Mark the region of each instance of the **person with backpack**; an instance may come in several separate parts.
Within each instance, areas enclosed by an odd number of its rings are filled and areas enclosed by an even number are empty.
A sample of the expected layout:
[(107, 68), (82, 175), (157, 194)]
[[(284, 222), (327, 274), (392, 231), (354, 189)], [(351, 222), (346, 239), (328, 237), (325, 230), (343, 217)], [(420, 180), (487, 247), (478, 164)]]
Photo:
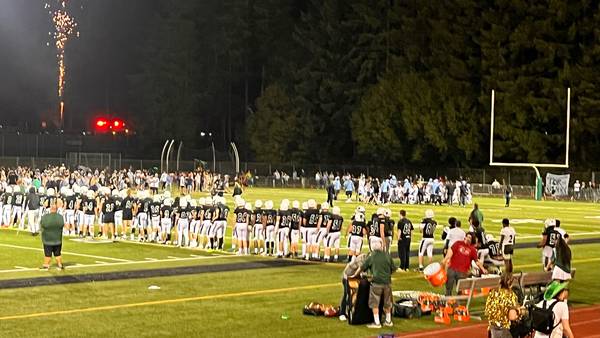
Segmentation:
[(534, 338), (560, 338), (564, 337), (571, 338), (575, 338), (571, 329), (569, 319), (569, 310), (566, 301), (569, 295), (568, 283), (562, 283), (554, 281), (547, 286), (544, 296), (544, 299), (537, 304), (530, 311), (530, 315), (532, 319), (532, 326), (535, 331)]
[(513, 338), (510, 329), (509, 310), (519, 305), (516, 294), (512, 289), (513, 277), (511, 273), (504, 273), (500, 280), (500, 288), (491, 291), (485, 303), (485, 314), (488, 318), (489, 328), (488, 328), (491, 338)]

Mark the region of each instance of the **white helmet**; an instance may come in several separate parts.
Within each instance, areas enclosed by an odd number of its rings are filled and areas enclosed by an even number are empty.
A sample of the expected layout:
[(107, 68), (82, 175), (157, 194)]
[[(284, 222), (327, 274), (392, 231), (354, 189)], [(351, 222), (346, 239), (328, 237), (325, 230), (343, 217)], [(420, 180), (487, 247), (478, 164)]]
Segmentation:
[(186, 197), (187, 196), (182, 196), (181, 198), (180, 196), (179, 203), (179, 207), (183, 208), (187, 207), (188, 203), (188, 201)]
[(170, 198), (171, 198), (171, 192), (169, 191), (165, 191), (163, 194), (165, 199)]
[(494, 240), (494, 236), (491, 234), (486, 234), (486, 238), (485, 236), (487, 242), (493, 241)]
[(303, 210), (307, 210), (308, 208), (308, 204), (307, 202), (303, 202), (302, 204), (302, 208)]
[(68, 192), (69, 188), (66, 186), (64, 186), (60, 188), (60, 193), (61, 195), (65, 195), (66, 196)]
[(357, 212), (360, 213), (365, 214), (366, 210), (364, 207), (365, 206), (358, 206), (356, 209)]
[(297, 209), (300, 208), (300, 204), (298, 200), (294, 200), (292, 203), (292, 207)]
[(242, 198), (238, 198), (240, 199), (237, 199), (236, 204), (237, 207), (242, 207), (246, 204), (244, 200)]
[(45, 192), (45, 188), (40, 186), (38, 189), (38, 193), (41, 194), (45, 194), (46, 190)]
[(271, 200), (267, 200), (265, 203), (265, 209), (273, 209), (273, 201)]
[(288, 210), (289, 206), (289, 200), (288, 203), (285, 203), (286, 200), (283, 200), (280, 205), (280, 210), (284, 211)]
[(379, 207), (378, 209), (377, 207), (376, 214), (379, 215), (384, 215), (385, 213), (385, 209), (381, 207)]
[(551, 218), (547, 219), (546, 219), (544, 223), (544, 228), (547, 228), (549, 226), (555, 226), (556, 223), (554, 219), (549, 219)]
[(7, 186), (5, 189), (5, 192), (10, 194), (11, 192), (12, 194), (13, 190), (11, 186)]
[(389, 208), (386, 208), (384, 211), (384, 216), (387, 217), (391, 217), (392, 212), (391, 211)]
[(220, 197), (219, 200), (218, 204), (219, 203), (224, 205), (228, 204), (226, 202), (226, 198), (224, 197)]
[(281, 204), (287, 204), (289, 207), (290, 201), (287, 199), (283, 199), (281, 202)]
[(84, 195), (87, 194), (87, 193), (89, 190), (87, 186), (84, 186), (80, 187), (80, 194)]
[(256, 200), (255, 203), (255, 208), (261, 208), (263, 204), (261, 200)]
[(153, 197), (153, 202), (158, 203), (156, 202), (160, 202), (161, 198), (160, 194), (155, 194)]
[(125, 190), (121, 190), (119, 193), (119, 196), (124, 199), (125, 198), (127, 197), (128, 193), (127, 189), (123, 189)]
[(220, 197), (218, 196), (214, 196), (212, 199), (212, 205), (216, 205), (219, 204), (220, 200)]
[(432, 218), (434, 217), (434, 213), (432, 209), (427, 209), (425, 212), (425, 218)]
[[(55, 195), (55, 191), (54, 188), (48, 188), (47, 191), (47, 195), (49, 196), (53, 196)], [(10, 190), (11, 191), (7, 190), (8, 192), (12, 192), (12, 189)], [(11, 187), (7, 187), (8, 190)]]
[(166, 198), (163, 203), (166, 206), (171, 206), (173, 202), (174, 201), (170, 198)]
[(365, 220), (365, 216), (364, 214), (360, 212), (356, 212), (354, 215), (354, 220), (358, 222), (364, 222)]
[(336, 206), (332, 208), (332, 212), (334, 216), (335, 215), (339, 216), (341, 211), (340, 212), (340, 208), (337, 206)]
[(72, 191), (76, 194), (79, 194), (80, 192), (80, 186), (76, 184), (75, 183), (72, 187)]
[(205, 200), (205, 205), (211, 205), (213, 204), (212, 197), (208, 196), (210, 197), (206, 197)]
[(72, 196), (74, 195), (74, 191), (70, 189), (67, 189), (65, 192), (65, 196), (68, 197)]
[(245, 209), (250, 210), (248, 211), (252, 210), (252, 204), (248, 202), (246, 203), (245, 204)]
[(119, 195), (119, 191), (117, 189), (113, 189), (112, 192), (112, 196), (114, 197), (118, 197)]
[(316, 201), (313, 199), (309, 199), (307, 203), (308, 208), (316, 208)]
[(197, 205), (197, 203), (195, 199), (191, 199), (189, 200), (190, 206), (195, 208)]
[(205, 199), (206, 198), (202, 197), (198, 199), (198, 204), (201, 205), (205, 205), (206, 201), (205, 203)]
[(328, 210), (329, 208), (329, 203), (327, 202), (323, 202), (321, 205), (321, 210)]
[(89, 190), (88, 192), (87, 190), (87, 195), (85, 196), (89, 199), (94, 199), (94, 192), (93, 190)]

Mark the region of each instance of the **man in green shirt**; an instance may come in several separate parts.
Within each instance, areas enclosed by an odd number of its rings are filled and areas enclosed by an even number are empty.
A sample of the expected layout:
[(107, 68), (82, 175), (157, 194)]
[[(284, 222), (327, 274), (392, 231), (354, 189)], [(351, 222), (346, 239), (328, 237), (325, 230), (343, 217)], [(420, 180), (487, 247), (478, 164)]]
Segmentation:
[(369, 328), (381, 328), (379, 313), (379, 305), (382, 297), (384, 302), (383, 307), (385, 314), (384, 326), (393, 326), (391, 318), (392, 303), (391, 274), (396, 271), (396, 267), (391, 257), (387, 252), (383, 251), (383, 246), (381, 242), (374, 241), (371, 245), (372, 252), (354, 276), (357, 277), (361, 271), (365, 271), (370, 270), (373, 277), (371, 283), (368, 306), (372, 309), (374, 319), (374, 323), (368, 325)]
[(41, 235), (44, 251), (44, 263), (41, 270), (48, 270), (52, 259), (53, 254), (55, 258), (58, 266), (60, 270), (64, 269), (62, 262), (61, 252), (62, 246), (62, 235), (64, 224), (64, 220), (62, 216), (57, 213), (58, 208), (60, 207), (61, 201), (57, 199), (56, 202), (50, 205), (50, 212), (42, 217), (40, 222), (41, 230)]

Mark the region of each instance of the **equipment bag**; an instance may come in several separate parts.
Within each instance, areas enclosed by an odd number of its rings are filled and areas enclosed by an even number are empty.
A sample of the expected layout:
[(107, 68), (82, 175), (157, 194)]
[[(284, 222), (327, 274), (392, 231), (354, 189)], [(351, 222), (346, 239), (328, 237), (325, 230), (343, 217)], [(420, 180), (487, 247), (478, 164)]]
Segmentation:
[(559, 301), (556, 301), (547, 308), (547, 302), (548, 301), (544, 300), (541, 308), (536, 306), (532, 306), (529, 311), (532, 323), (532, 328), (537, 331), (549, 335), (558, 325), (554, 325), (554, 321), (555, 317), (554, 315), (553, 308)]

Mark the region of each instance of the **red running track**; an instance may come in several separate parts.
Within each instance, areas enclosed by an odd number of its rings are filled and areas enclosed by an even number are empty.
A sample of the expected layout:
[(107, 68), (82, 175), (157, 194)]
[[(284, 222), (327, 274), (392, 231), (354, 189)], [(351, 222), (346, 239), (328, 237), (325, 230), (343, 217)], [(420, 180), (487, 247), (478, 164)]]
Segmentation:
[[(574, 335), (578, 338), (582, 337), (591, 338), (600, 338), (600, 306), (596, 306), (579, 308), (570, 310), (570, 322)], [(472, 338), (487, 337), (487, 324), (481, 323), (477, 324), (468, 324), (448, 328), (408, 333), (406, 334), (396, 334), (395, 337), (410, 338), (433, 338), (437, 337), (450, 338)]]

